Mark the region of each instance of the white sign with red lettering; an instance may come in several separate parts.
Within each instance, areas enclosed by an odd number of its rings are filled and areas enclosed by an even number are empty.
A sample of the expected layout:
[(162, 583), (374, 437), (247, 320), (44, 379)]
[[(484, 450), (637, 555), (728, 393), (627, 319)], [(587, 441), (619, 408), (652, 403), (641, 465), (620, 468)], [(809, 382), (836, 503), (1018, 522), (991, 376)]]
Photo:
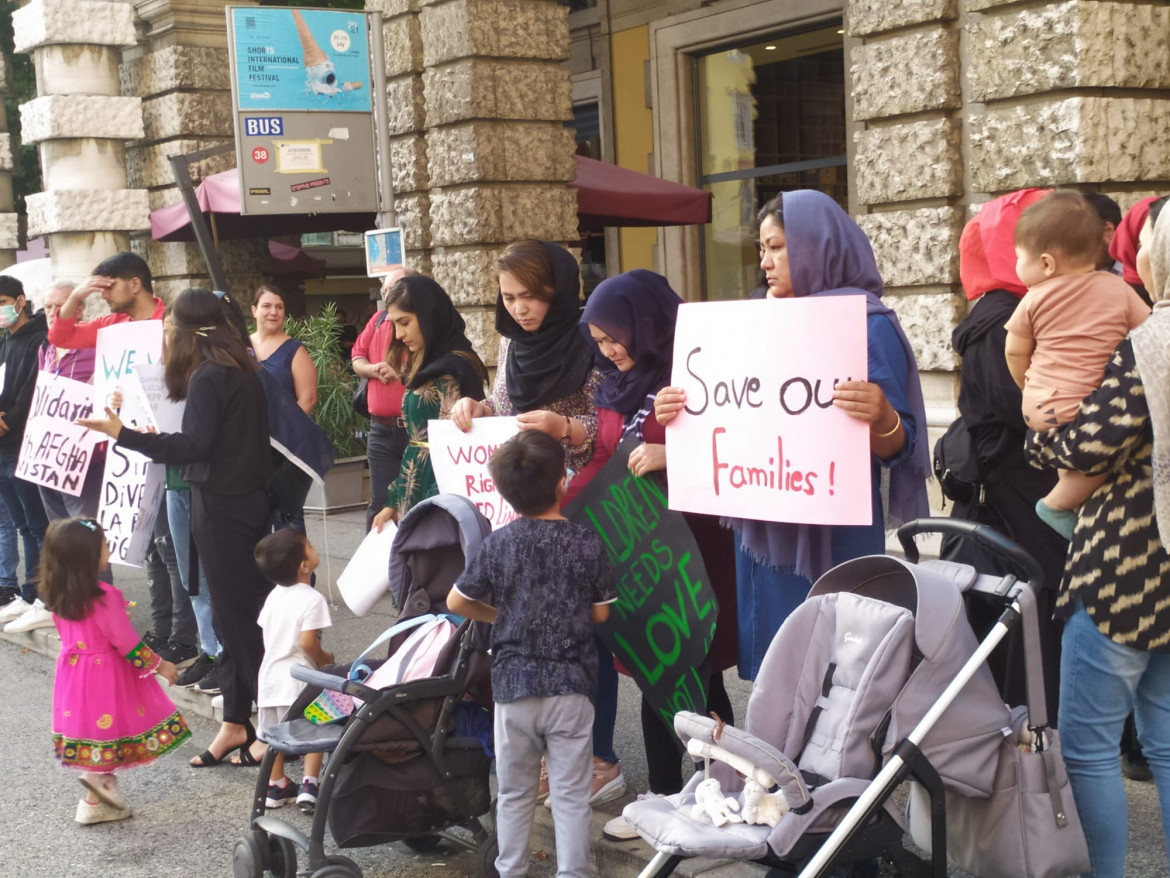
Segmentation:
[(487, 466), (490, 457), (499, 447), (519, 431), (516, 419), (512, 417), (486, 417), (473, 419), (471, 430), (465, 433), (449, 420), (432, 420), (428, 422), (428, 440), (431, 462), (440, 492), (457, 494), (469, 498), (489, 520), (494, 528), (504, 525), (518, 517), (510, 505), (499, 495)]

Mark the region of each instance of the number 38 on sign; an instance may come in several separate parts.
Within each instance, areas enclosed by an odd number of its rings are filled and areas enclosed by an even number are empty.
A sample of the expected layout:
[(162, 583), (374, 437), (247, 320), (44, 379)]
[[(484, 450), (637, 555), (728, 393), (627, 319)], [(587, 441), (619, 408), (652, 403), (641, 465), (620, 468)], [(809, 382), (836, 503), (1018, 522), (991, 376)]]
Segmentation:
[(269, 160), (269, 152), (267, 148), (263, 147), (257, 147), (252, 150), (251, 156), (254, 162), (263, 164)]

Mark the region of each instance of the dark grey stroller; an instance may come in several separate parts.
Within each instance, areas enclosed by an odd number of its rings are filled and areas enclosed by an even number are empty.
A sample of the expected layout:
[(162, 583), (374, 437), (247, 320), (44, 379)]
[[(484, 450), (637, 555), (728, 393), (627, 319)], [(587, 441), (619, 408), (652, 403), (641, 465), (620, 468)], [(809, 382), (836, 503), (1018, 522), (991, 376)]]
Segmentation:
[[(486, 654), (489, 641), (486, 625), (464, 621), (439, 655), (434, 676), (377, 690), (348, 679), (349, 665), (321, 669), (294, 668), (293, 676), (309, 684), (280, 724), (267, 732), (269, 747), (257, 778), (248, 837), (236, 843), (233, 859), (234, 878), (292, 878), (301, 873), (318, 878), (361, 878), (361, 870), (350, 858), (324, 852), (325, 825), (339, 847), (363, 847), (401, 840), (417, 852), (432, 849), (444, 838), (477, 852), (481, 876), (495, 878), (496, 837), (478, 819), (490, 811), (490, 660)], [(395, 537), (391, 558), (391, 588), (402, 620), (446, 612), (446, 595), (491, 527), (470, 501), (454, 495), (439, 495), (415, 505), (403, 520)], [(276, 752), (289, 756), (328, 752), (309, 837), (282, 820), (265, 814), (267, 784)], [(343, 722), (315, 726), (302, 712), (325, 689), (353, 696), (364, 702)], [(386, 657), (394, 655), (410, 632), (403, 631), (390, 637)], [(307, 869), (297, 870), (297, 847), (307, 852)], [(446, 832), (455, 826), (464, 826), (471, 836)], [(462, 728), (469, 716), (478, 733)], [(382, 661), (369, 661), (371, 671)]]
[[(654, 878), (670, 875), (684, 857), (761, 861), (783, 875), (823, 876), (831, 866), (884, 858), (902, 876), (946, 876), (948, 837), (963, 828), (946, 826), (947, 799), (986, 800), (999, 790), (997, 772), (1012, 723), (985, 660), (1022, 613), (1027, 637), (1036, 635), (1034, 587), (1041, 585), (1038, 565), (1023, 549), (986, 527), (949, 519), (914, 521), (898, 530), (907, 560), (884, 555), (859, 558), (837, 566), (819, 579), (806, 600), (784, 623), (768, 651), (750, 697), (744, 732), (687, 712), (675, 716), (675, 729), (695, 760), (710, 760), (678, 795), (630, 803), (623, 814), (659, 852), (640, 876)], [(940, 561), (917, 562), (916, 533), (954, 533), (973, 539), (1009, 561), (1022, 577), (980, 576), (969, 566)], [(903, 846), (903, 817), (890, 796), (909, 777), (918, 782), (929, 819), (924, 820), (931, 856), (929, 866)], [(1008, 606), (992, 633), (980, 644), (967, 622), (964, 593), (991, 595)], [(1029, 666), (1029, 702), (1037, 698), (1032, 728), (1044, 735), (1043, 669)], [(1068, 826), (1064, 840), (1074, 844), (1081, 835), (1070, 800), (1048, 811), (1053, 828)], [(759, 822), (760, 790), (771, 791), (769, 822)], [(708, 773), (721, 787), (700, 788)], [(752, 820), (743, 820), (750, 803)]]

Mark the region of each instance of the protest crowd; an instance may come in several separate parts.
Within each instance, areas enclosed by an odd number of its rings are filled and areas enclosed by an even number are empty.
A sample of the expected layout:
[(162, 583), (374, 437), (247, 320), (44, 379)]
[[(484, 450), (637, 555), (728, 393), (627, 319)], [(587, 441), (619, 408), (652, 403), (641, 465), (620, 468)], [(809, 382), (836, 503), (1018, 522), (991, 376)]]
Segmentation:
[[(0, 622), (9, 634), (57, 625), (63, 644), (54, 692), (54, 744), (61, 764), (81, 771), (77, 823), (111, 823), (132, 814), (115, 774), (173, 750), (191, 734), (151, 674), (222, 697), (224, 722), (191, 766), (260, 765), (266, 735), (301, 694), (288, 668), (352, 661), (328, 651), (329, 606), (314, 586), (318, 552), (304, 535), (305, 461), (330, 454), (310, 417), (317, 397), (315, 364), (283, 327), (286, 303), (274, 286), (255, 291), (252, 335), (231, 297), (191, 288), (164, 305), (140, 256), (118, 252), (77, 286), (55, 286), (35, 314), (18, 280), (0, 277)], [(443, 420), (465, 434), (484, 418), (514, 418), (515, 429), (486, 467), (516, 517), (488, 536), (447, 599), (453, 614), (492, 623), (495, 748), (499, 784), (499, 875), (525, 875), (533, 810), (548, 800), (556, 826), (559, 875), (590, 875), (590, 807), (626, 794), (623, 758), (647, 760), (650, 798), (679, 793), (687, 760), (654, 692), (642, 687), (642, 754), (614, 752), (618, 691), (624, 676), (643, 682), (649, 657), (619, 648), (600, 632), (640, 587), (615, 574), (618, 544), (566, 513), (614, 459), (667, 496), (700, 467), (666, 451), (700, 409), (698, 372), (678, 369), (683, 298), (657, 273), (639, 269), (605, 279), (581, 306), (581, 273), (574, 255), (556, 243), (526, 239), (509, 245), (497, 262), (499, 363), (492, 381), (448, 292), (431, 278), (403, 269), (384, 279), (381, 304), (352, 342), (352, 371), (366, 382), (371, 497), (365, 527), (377, 533), (440, 491), (428, 423)], [(1143, 199), (1124, 214), (1104, 195), (1027, 189), (990, 201), (968, 221), (960, 242), (960, 275), (971, 309), (951, 338), (962, 363), (958, 421), (942, 438), (953, 516), (990, 525), (1034, 555), (1045, 575), (1038, 597), (1049, 723), (1057, 729), (1094, 876), (1122, 876), (1127, 844), (1125, 777), (1170, 785), (1170, 583), (1170, 311), (1170, 215), (1164, 198)], [(735, 724), (724, 672), (755, 681), (775, 636), (821, 576), (848, 560), (885, 553), (888, 532), (927, 515), (931, 454), (918, 367), (862, 229), (834, 200), (815, 190), (796, 190), (773, 197), (756, 215), (763, 298), (858, 308), (857, 375), (810, 391), (820, 412), (863, 444), (868, 470), (800, 471), (778, 459), (780, 488), (794, 504), (857, 484), (850, 523), (808, 523), (680, 508), (706, 575), (694, 620), (716, 603), (718, 617), (689, 673), (688, 709)], [(266, 807), (316, 804), (323, 761), (307, 755), (297, 784), (278, 758), (269, 779)], [(121, 562), (147, 568), (152, 629), (139, 637), (127, 622), (115, 580)], [(1016, 649), (990, 662), (1003, 702), (1022, 703), (1024, 675)], [(948, 536), (940, 555), (997, 575), (1010, 572), (973, 541)], [(715, 492), (731, 493), (745, 468), (715, 460)], [(638, 837), (630, 820), (616, 816), (603, 831), (612, 842)], [(769, 303), (687, 305), (738, 308), (745, 325)], [(78, 319), (95, 294), (110, 307), (105, 317)], [(723, 384), (711, 398), (719, 406), (740, 392)], [(682, 562), (660, 556), (659, 573)]]

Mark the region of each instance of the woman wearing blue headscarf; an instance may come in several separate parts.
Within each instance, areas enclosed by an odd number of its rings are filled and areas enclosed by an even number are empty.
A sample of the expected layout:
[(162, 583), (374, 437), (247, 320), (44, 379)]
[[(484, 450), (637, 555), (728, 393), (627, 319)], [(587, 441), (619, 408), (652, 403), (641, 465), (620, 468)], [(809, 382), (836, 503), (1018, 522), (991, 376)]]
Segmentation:
[[(605, 465), (623, 439), (633, 435), (640, 443), (630, 455), (628, 466), (638, 476), (666, 469), (665, 431), (651, 416), (656, 392), (668, 383), (672, 366), (676, 317), (680, 300), (663, 276), (644, 270), (634, 270), (603, 281), (590, 295), (580, 320), (580, 328), (594, 351), (594, 365), (603, 377), (594, 397), (598, 422), (593, 456), (589, 464), (571, 481), (568, 500)], [(702, 677), (707, 684), (707, 708), (728, 723), (734, 723), (732, 706), (723, 683), (723, 671), (736, 663), (734, 545), (731, 535), (713, 516), (683, 513), (700, 552), (719, 606), (719, 619)], [(650, 791), (663, 795), (679, 792), (683, 784), (679, 739), (643, 698), (641, 716)], [(637, 834), (623, 818), (608, 822), (603, 833), (611, 839), (634, 838)]]
[[(834, 404), (853, 417), (867, 422), (871, 433), (873, 522), (867, 526), (830, 526), (733, 519), (724, 521), (738, 533), (736, 566), (739, 628), (739, 670), (741, 677), (754, 681), (766, 650), (784, 619), (805, 599), (812, 583), (830, 568), (854, 557), (885, 552), (885, 530), (929, 513), (924, 481), (929, 473), (924, 404), (914, 356), (894, 312), (880, 301), (883, 286), (868, 239), (858, 225), (830, 198), (819, 191), (802, 190), (781, 194), (767, 203), (758, 214), (760, 264), (767, 278), (767, 298), (860, 295), (867, 300), (868, 381), (839, 382), (834, 389)], [(656, 396), (655, 415), (661, 424), (669, 423), (686, 404), (682, 388), (666, 387)]]

